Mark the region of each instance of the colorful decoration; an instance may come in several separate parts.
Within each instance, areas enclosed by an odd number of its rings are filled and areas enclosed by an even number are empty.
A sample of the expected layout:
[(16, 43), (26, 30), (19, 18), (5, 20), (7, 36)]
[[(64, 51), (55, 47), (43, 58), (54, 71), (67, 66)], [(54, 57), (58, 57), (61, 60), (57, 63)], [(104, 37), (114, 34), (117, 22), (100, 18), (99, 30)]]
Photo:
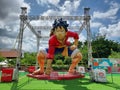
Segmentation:
[(94, 58), (93, 63), (93, 69), (105, 69), (108, 73), (111, 72), (120, 73), (120, 59), (104, 58)]

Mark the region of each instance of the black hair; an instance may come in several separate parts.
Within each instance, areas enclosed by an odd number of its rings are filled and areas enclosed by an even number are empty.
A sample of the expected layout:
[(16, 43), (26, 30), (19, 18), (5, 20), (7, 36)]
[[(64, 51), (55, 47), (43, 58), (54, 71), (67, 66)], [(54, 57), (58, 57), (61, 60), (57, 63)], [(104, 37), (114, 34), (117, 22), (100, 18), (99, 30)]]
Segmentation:
[(53, 28), (51, 30), (50, 36), (52, 36), (56, 28), (60, 27), (61, 29), (63, 27), (67, 33), (68, 29), (66, 28), (70, 25), (66, 23), (68, 22), (67, 21), (63, 21), (61, 17), (60, 19), (57, 20), (56, 18), (53, 24)]
[(67, 30), (67, 28), (69, 24), (67, 24), (67, 21), (63, 21), (62, 18), (60, 19), (56, 20), (58, 19), (56, 19), (53, 24), (53, 30), (57, 28), (57, 27), (61, 27), (59, 28), (63, 27), (65, 30), (66, 32)]
[(56, 28), (60, 27), (61, 29), (63, 27), (67, 33), (68, 29), (66, 28), (70, 25), (66, 23), (68, 22), (67, 21), (63, 21), (61, 17), (60, 19), (57, 20), (56, 18), (53, 24), (53, 28), (51, 29), (50, 36), (52, 36)]

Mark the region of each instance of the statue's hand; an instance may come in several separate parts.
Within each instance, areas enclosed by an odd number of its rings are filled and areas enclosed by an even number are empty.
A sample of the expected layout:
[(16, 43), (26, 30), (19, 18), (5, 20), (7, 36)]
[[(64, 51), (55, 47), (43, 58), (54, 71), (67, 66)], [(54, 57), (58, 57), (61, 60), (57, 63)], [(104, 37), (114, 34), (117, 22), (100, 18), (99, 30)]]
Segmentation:
[(70, 46), (71, 51), (72, 50), (74, 50), (78, 47), (75, 45), (74, 45)]

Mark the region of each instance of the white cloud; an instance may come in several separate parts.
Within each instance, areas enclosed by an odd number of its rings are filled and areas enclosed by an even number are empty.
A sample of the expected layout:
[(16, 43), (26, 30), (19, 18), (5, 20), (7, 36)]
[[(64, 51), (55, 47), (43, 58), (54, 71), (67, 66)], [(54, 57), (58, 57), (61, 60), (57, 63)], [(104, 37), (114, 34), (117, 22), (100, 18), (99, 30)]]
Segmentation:
[[(120, 24), (119, 20), (116, 18), (119, 18), (117, 15), (120, 8), (120, 4), (112, 1), (110, 2), (107, 1), (109, 0), (106, 0), (105, 3), (110, 5), (110, 7), (106, 12), (102, 12), (98, 11), (93, 12), (93, 16), (92, 19), (93, 21), (91, 23), (91, 27), (95, 27), (99, 28), (99, 33), (102, 35), (106, 35), (107, 40), (108, 39), (111, 39), (112, 37), (119, 38), (120, 36), (119, 35), (120, 31), (119, 27), (120, 28), (119, 24), (120, 26)], [(98, 21), (94, 21), (97, 19), (102, 20), (103, 22)], [(107, 22), (108, 23), (104, 24), (104, 21)], [(109, 20), (108, 22), (106, 21)], [(113, 23), (115, 24), (110, 24)]]
[[(46, 11), (41, 15), (46, 16), (69, 16), (70, 15), (70, 11), (65, 10), (61, 9), (60, 11), (51, 9), (50, 9)], [(61, 8), (61, 7), (60, 6), (60, 8)]]
[(37, 51), (37, 47), (36, 43), (32, 42), (24, 43), (23, 41), (23, 45), (22, 49), (23, 51), (34, 52), (32, 51), (36, 52)]
[(120, 8), (120, 4), (116, 2), (112, 1), (110, 3), (110, 8), (118, 8), (119, 9)]
[(62, 2), (64, 4), (61, 6), (58, 4), (62, 1), (59, 0), (36, 0), (36, 2), (40, 5), (44, 5), (49, 6), (50, 4), (54, 6), (62, 11), (68, 11), (69, 12), (77, 10), (80, 4), (81, 0), (75, 0), (71, 1), (69, 0), (65, 0), (64, 3)]
[[(61, 0), (48, 0), (49, 3), (54, 5), (57, 6), (60, 1)], [(46, 0), (44, 0), (44, 1), (45, 1)]]
[[(58, 8), (58, 10), (53, 9), (49, 9), (42, 14), (42, 15), (49, 16), (57, 16), (55, 15), (60, 16), (66, 16), (73, 15), (80, 5), (81, 0), (77, 0), (71, 1), (66, 0), (61, 6), (57, 3), (59, 5), (54, 4), (52, 4)], [(42, 0), (39, 0), (37, 1), (41, 1), (42, 4), (42, 1), (45, 3), (49, 3), (47, 1), (45, 2), (45, 0), (44, 1)], [(48, 0), (48, 1), (49, 1), (50, 0)], [(54, 1), (55, 1), (56, 0), (54, 0)], [(74, 12), (74, 13), (73, 14), (73, 12)]]
[(99, 22), (91, 22), (91, 27), (94, 28), (98, 28), (102, 26), (103, 26), (103, 24)]
[(75, 0), (73, 3), (74, 9), (77, 10), (80, 5), (81, 0)]
[(79, 36), (79, 41), (84, 42), (86, 41), (87, 37), (86, 37), (81, 33)]
[(47, 4), (45, 5), (51, 4), (57, 6), (55, 5), (59, 5), (57, 4), (61, 1), (59, 0), (36, 0), (36, 1), (39, 5), (43, 5)]
[(120, 37), (119, 33), (120, 35), (120, 22), (118, 22), (118, 23), (110, 25), (107, 26), (109, 27), (102, 27), (99, 29), (99, 33), (102, 35), (105, 35), (106, 33), (107, 37)]
[(41, 15), (44, 16), (57, 16), (55, 15), (60, 16), (61, 14), (61, 12), (50, 9), (48, 10)]
[(109, 4), (111, 5), (109, 10), (105, 12), (95, 11), (93, 14), (93, 18), (96, 19), (94, 18), (103, 19), (116, 19), (116, 15), (118, 11), (120, 8), (120, 4), (112, 2)]
[(15, 41), (15, 40), (17, 36), (19, 31), (19, 26), (20, 28), (19, 24), (20, 24), (19, 16), (21, 12), (21, 7), (27, 7), (28, 11), (28, 13), (30, 12), (30, 8), (29, 4), (24, 2), (24, 0), (0, 0), (0, 33), (1, 31), (0, 36), (1, 40), (0, 41), (1, 45), (0, 43), (0, 48), (13, 48)]
[(80, 28), (81, 22), (79, 21), (73, 21), (71, 24), (71, 26), (79, 26)]
[(104, 0), (105, 3), (108, 3), (110, 1), (108, 0)]
[(27, 7), (28, 9), (28, 13), (30, 11), (30, 7), (29, 4), (25, 3), (24, 0), (18, 0), (12, 1), (14, 0), (10, 1), (12, 0), (1, 0), (0, 3), (0, 22), (2, 25), (1, 26), (10, 25), (14, 24), (13, 25), (17, 23), (18, 25), (19, 21), (18, 23), (20, 13), (21, 11), (20, 7)]
[[(68, 12), (69, 14), (74, 15), (75, 11), (77, 10), (80, 5), (81, 0), (67, 1), (69, 0), (65, 1), (63, 5), (60, 7), (58, 8), (61, 10), (61, 14), (63, 12)], [(64, 13), (63, 15), (65, 15)], [(66, 13), (66, 14), (67, 14), (68, 13)]]
[(69, 12), (72, 11), (71, 5), (72, 7), (72, 2), (68, 1), (65, 1), (65, 2), (61, 8), (59, 8), (63, 11), (64, 10)]
[(106, 12), (101, 12), (97, 11), (93, 13), (93, 17), (96, 18), (103, 19), (107, 18), (105, 19), (115, 19), (116, 18), (115, 14), (116, 15), (119, 9), (117, 8), (113, 9), (111, 9)]
[(18, 0), (12, 1), (14, 0), (10, 1), (12, 0), (1, 0), (0, 3), (0, 28), (4, 28), (6, 26), (14, 27), (19, 24), (19, 16), (21, 12), (21, 9), (19, 8), (23, 7), (27, 7), (29, 13), (30, 9), (30, 8), (29, 4), (25, 3), (24, 0)]

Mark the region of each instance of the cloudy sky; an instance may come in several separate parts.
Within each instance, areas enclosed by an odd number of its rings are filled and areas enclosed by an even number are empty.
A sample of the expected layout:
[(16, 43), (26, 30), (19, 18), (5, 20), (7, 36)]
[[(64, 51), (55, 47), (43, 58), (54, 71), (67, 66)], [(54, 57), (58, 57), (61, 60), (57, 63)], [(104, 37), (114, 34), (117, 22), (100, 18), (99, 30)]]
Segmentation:
[[(16, 42), (19, 31), (20, 26), (20, 22), (19, 17), (21, 13), (21, 11), (20, 7), (27, 7), (27, 11), (28, 15), (48, 16), (57, 16), (55, 15), (62, 16), (83, 16), (84, 14), (84, 9), (85, 7), (89, 7), (90, 9), (90, 14), (91, 18), (90, 23), (91, 27), (91, 31), (93, 35), (95, 34), (97, 35), (98, 33), (102, 35), (106, 34), (107, 39), (112, 40), (113, 40), (120, 43), (120, 0), (0, 0), (0, 48), (15, 48), (17, 47), (17, 43)], [(23, 47), (22, 49), (26, 51), (36, 51), (36, 36), (31, 32), (29, 28), (26, 27), (24, 31), (23, 42)], [(53, 21), (48, 21), (34, 20), (29, 23), (34, 26), (44, 26), (42, 25), (48, 26), (52, 25)], [(86, 39), (86, 32), (84, 29), (80, 35), (80, 41), (85, 41)], [(47, 46), (46, 41), (47, 43), (47, 39), (41, 39), (41, 43), (40, 48), (43, 48)], [(69, 25), (73, 25), (80, 26), (82, 21), (75, 21), (69, 22), (69, 21), (67, 22), (71, 24)], [(42, 30), (41, 32), (43, 36), (48, 36), (49, 34), (49, 30)]]

